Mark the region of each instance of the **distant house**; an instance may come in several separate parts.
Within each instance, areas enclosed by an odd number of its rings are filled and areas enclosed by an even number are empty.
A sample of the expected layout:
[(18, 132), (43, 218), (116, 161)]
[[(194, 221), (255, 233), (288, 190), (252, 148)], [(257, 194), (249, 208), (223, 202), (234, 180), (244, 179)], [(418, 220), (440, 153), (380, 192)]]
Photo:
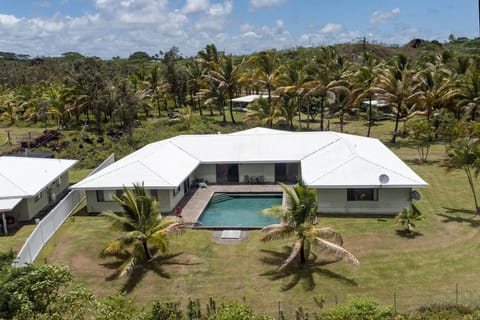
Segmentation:
[(210, 184), (275, 183), (279, 182), (294, 183), (301, 177), (305, 184), (317, 190), (319, 201), (318, 212), (323, 213), (348, 214), (395, 214), (405, 207), (411, 207), (412, 188), (424, 187), (428, 184), (414, 172), (392, 152), (377, 139), (332, 132), (291, 132), (259, 128), (228, 134), (198, 135), (183, 135), (149, 144), (113, 164), (75, 184), (72, 188), (86, 191), (87, 199), (87, 208), (89, 212), (100, 212), (106, 210), (121, 210), (113, 200), (113, 195), (121, 193), (123, 186), (131, 187), (133, 183), (142, 183), (151, 196), (159, 200), (162, 212), (172, 211), (195, 183), (202, 180)]
[(42, 209), (56, 200), (58, 195), (69, 186), (68, 170), (78, 162), (77, 160), (72, 160), (40, 158), (2, 156), (0, 159), (0, 215), (2, 218), (0, 224), (4, 224), (7, 217), (16, 221), (26, 221), (30, 220), (38, 214)]

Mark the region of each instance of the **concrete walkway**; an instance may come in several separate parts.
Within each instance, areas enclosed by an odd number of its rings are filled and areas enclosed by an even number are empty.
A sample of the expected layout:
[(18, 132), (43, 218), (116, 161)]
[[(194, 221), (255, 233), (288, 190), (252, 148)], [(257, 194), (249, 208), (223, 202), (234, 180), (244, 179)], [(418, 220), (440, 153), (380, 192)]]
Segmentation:
[(266, 192), (282, 192), (280, 185), (251, 185), (247, 184), (245, 185), (213, 185), (206, 188), (200, 188), (196, 190), (190, 199), (185, 205), (182, 210), (182, 216), (186, 224), (194, 225), (207, 205), (211, 197), (215, 193), (224, 193), (247, 192), (257, 193)]

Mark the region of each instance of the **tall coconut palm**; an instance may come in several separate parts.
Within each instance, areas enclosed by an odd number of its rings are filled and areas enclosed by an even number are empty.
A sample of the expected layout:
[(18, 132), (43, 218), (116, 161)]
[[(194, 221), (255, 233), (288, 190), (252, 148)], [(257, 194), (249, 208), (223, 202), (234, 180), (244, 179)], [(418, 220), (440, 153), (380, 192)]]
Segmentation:
[(308, 188), (301, 184), (295, 185), (292, 190), (283, 184), (280, 184), (282, 188), (287, 196), (288, 202), (285, 207), (275, 207), (265, 210), (265, 213), (277, 215), (281, 218), (281, 223), (267, 226), (262, 229), (263, 235), (261, 241), (267, 241), (286, 238), (295, 235), (295, 241), (290, 254), (282, 263), (277, 270), (281, 271), (297, 259), (301, 265), (306, 264), (308, 257), (306, 247), (311, 244), (323, 251), (334, 254), (338, 258), (353, 264), (360, 264), (354, 255), (342, 247), (343, 240), (340, 234), (334, 230), (328, 227), (317, 227), (318, 217), (316, 213), (318, 200), (316, 190)]
[(234, 124), (235, 120), (233, 114), (233, 102), (234, 94), (237, 89), (239, 85), (239, 81), (241, 77), (241, 64), (235, 64), (231, 55), (225, 57), (223, 62), (217, 70), (210, 70), (210, 77), (218, 86), (219, 90), (223, 90), (228, 94), (229, 102), (229, 109), (232, 123)]
[[(476, 68), (472, 68), (463, 76), (459, 80), (459, 89), (460, 91), (459, 96), (460, 98), (458, 102), (457, 106), (464, 109), (466, 114), (469, 114), (472, 121), (475, 121), (477, 111), (480, 104), (480, 71)], [(457, 118), (459, 118), (460, 114), (457, 114)]]
[(361, 66), (352, 74), (352, 79), (356, 88), (360, 89), (360, 93), (357, 97), (355, 103), (356, 105), (360, 105), (367, 98), (369, 102), (368, 115), (368, 126), (367, 137), (370, 137), (371, 131), (373, 124), (373, 115), (372, 100), (376, 95), (373, 89), (378, 73), (380, 69), (380, 65), (378, 59), (375, 55), (367, 51), (362, 54)]
[(179, 220), (172, 218), (163, 218), (158, 212), (158, 206), (157, 202), (147, 195), (146, 191), (143, 185), (134, 184), (133, 188), (124, 188), (122, 196), (118, 197), (114, 196), (114, 200), (122, 207), (123, 211), (118, 213), (110, 212), (105, 212), (101, 214), (113, 222), (113, 226), (119, 228), (122, 232), (121, 236), (109, 242), (101, 253), (102, 257), (112, 256), (121, 257), (125, 259), (119, 267), (117, 271), (117, 276), (121, 277), (132, 271), (137, 264), (147, 263), (154, 257), (151, 252), (151, 246), (155, 247), (162, 253), (167, 251), (169, 243), (168, 234), (174, 231), (178, 231), (183, 225)]
[(280, 63), (278, 58), (273, 51), (265, 51), (260, 53), (253, 56), (249, 59), (247, 64), (255, 68), (254, 78), (257, 83), (267, 91), (268, 99), (268, 103), (271, 104), (272, 96), (272, 92), (276, 87), (278, 78), (280, 74)]
[(459, 92), (459, 90), (454, 88), (451, 80), (452, 78), (451, 73), (448, 69), (431, 67), (417, 74), (418, 81), (418, 85), (414, 90), (420, 93), (420, 94), (417, 100), (425, 109), (427, 120), (430, 120), (431, 116), (435, 111), (448, 104)]
[(287, 122), (286, 118), (282, 116), (282, 111), (278, 103), (269, 103), (267, 99), (260, 98), (254, 102), (249, 105), (249, 110), (246, 114), (243, 119), (244, 122), (259, 121), (261, 124), (271, 128), (275, 125), (283, 124)]
[(403, 65), (403, 59), (399, 58), (397, 66), (386, 70), (379, 75), (377, 85), (372, 89), (393, 106), (396, 114), (395, 119), (395, 125), (391, 142), (395, 144), (398, 131), (399, 122), (402, 116), (406, 117), (406, 111), (410, 107), (420, 94), (413, 91), (413, 86), (412, 82), (413, 78), (413, 72)]
[(447, 160), (447, 165), (449, 169), (458, 168), (462, 169), (465, 171), (473, 197), (475, 206), (475, 211), (477, 215), (480, 213), (480, 208), (476, 193), (474, 177), (477, 177), (480, 172), (480, 146), (479, 148), (480, 141), (476, 138), (460, 138), (452, 143), (449, 147), (449, 150)]

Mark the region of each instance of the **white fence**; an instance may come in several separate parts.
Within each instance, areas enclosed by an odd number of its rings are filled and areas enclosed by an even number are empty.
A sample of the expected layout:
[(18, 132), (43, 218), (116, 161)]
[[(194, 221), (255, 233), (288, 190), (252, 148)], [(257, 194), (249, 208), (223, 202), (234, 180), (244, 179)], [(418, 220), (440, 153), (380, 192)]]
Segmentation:
[[(38, 224), (26, 241), (12, 265), (15, 267), (20, 267), (33, 262), (36, 258), (45, 244), (55, 233), (65, 221), (74, 211), (77, 206), (85, 197), (85, 191), (77, 190), (72, 191), (53, 208)], [(104, 168), (114, 162), (114, 154), (112, 154), (100, 165), (89, 174), (92, 174)]]

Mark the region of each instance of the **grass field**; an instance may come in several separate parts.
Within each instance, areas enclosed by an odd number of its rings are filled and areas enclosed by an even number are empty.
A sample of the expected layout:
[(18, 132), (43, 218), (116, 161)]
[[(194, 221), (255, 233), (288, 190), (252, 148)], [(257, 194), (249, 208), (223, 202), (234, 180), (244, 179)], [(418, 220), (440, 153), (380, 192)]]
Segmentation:
[[(344, 302), (348, 296), (358, 295), (375, 297), (383, 303), (392, 305), (395, 299), (398, 310), (406, 310), (433, 302), (455, 302), (457, 284), (459, 303), (478, 303), (480, 299), (480, 279), (476, 275), (476, 269), (480, 262), (480, 218), (472, 217), (473, 203), (464, 172), (457, 170), (447, 174), (442, 163), (445, 153), (444, 145), (432, 146), (430, 161), (426, 164), (418, 163), (416, 147), (401, 137), (392, 149), (431, 185), (427, 188), (419, 190), (422, 198), (416, 205), (425, 216), (425, 220), (419, 223), (418, 231), (422, 234), (414, 238), (406, 238), (397, 232), (399, 227), (392, 218), (346, 218), (322, 217), (321, 225), (330, 226), (341, 232), (345, 240), (345, 247), (354, 253), (360, 261), (360, 266), (351, 266), (341, 262), (333, 263), (323, 256), (312, 256), (308, 267), (288, 270), (283, 274), (276, 274), (275, 268), (286, 256), (292, 240), (267, 243), (259, 242), (259, 231), (251, 231), (246, 241), (236, 244), (222, 244), (212, 241), (212, 231), (190, 230), (172, 239), (170, 252), (146, 269), (137, 269), (130, 279), (111, 280), (116, 264), (114, 260), (101, 260), (98, 255), (105, 243), (116, 236), (105, 220), (97, 216), (77, 216), (74, 221), (68, 220), (43, 250), (37, 261), (70, 265), (78, 279), (100, 296), (125, 290), (140, 303), (147, 303), (157, 299), (187, 302), (189, 298), (199, 298), (205, 304), (209, 297), (243, 299), (257, 311), (275, 314), (279, 304), (290, 315), (300, 305), (312, 310), (316, 308), (313, 298), (321, 296), (325, 298), (327, 306)], [(373, 136), (389, 142), (392, 122), (382, 122), (372, 129)], [(345, 132), (365, 135), (367, 128), (360, 121), (346, 124)]]

